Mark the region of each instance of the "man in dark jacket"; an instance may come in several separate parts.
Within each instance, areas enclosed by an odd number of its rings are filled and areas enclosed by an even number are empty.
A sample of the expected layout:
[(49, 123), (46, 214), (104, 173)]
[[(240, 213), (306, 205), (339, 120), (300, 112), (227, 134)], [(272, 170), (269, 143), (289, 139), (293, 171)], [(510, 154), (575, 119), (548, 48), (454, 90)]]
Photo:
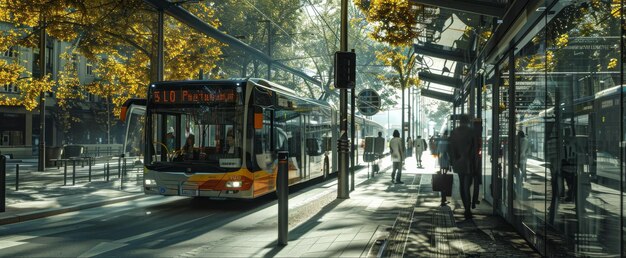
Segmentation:
[(476, 156), (478, 144), (476, 142), (474, 131), (470, 125), (470, 117), (467, 115), (461, 115), (459, 119), (460, 125), (451, 132), (449, 139), (449, 146), (448, 150), (454, 173), (458, 174), (460, 184), (459, 186), (461, 198), (464, 206), (465, 211), (464, 215), (466, 219), (472, 218), (471, 205), (472, 197), (471, 199), (470, 189), (474, 177), (475, 169)]

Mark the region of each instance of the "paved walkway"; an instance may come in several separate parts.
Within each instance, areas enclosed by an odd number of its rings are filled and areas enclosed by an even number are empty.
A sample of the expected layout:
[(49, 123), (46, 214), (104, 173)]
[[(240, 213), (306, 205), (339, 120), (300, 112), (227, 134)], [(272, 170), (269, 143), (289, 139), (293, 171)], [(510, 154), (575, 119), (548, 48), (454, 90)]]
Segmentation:
[[(388, 159), (380, 163), (383, 171), (368, 180), (365, 168), (359, 171), (356, 189), (350, 193), (350, 199), (336, 199), (336, 184), (326, 184), (322, 187), (332, 188), (324, 194), (310, 197), (311, 201), (324, 202), (324, 205), (290, 205), (290, 218), (289, 241), (288, 246), (280, 247), (276, 245), (276, 220), (248, 225), (245, 232), (219, 239), (180, 255), (186, 257), (382, 257), (484, 256), (505, 257), (535, 257), (539, 256), (508, 224), (498, 217), (491, 215), (491, 207), (484, 200), (474, 212), (474, 220), (464, 220), (461, 206), (458, 202), (458, 194), (454, 193), (449, 206), (439, 207), (439, 194), (431, 191), (431, 175), (435, 172), (434, 159), (424, 154), (424, 169), (416, 169), (414, 158), (408, 158), (402, 180), (406, 184), (392, 184), (390, 178), (390, 165)], [(115, 160), (111, 165), (110, 181), (106, 182), (101, 162), (92, 169), (92, 181), (88, 182), (88, 168), (77, 168), (77, 183), (71, 187), (71, 179), (63, 186), (63, 169), (51, 169), (45, 172), (35, 172), (32, 163), (24, 162), (20, 174), (20, 191), (14, 190), (15, 169), (9, 168), (7, 181), (7, 202), (6, 211), (0, 214), (0, 224), (11, 223), (143, 197), (135, 169), (131, 170), (124, 181), (123, 190), (117, 175), (117, 164)], [(311, 217), (297, 217), (303, 213), (316, 214)]]

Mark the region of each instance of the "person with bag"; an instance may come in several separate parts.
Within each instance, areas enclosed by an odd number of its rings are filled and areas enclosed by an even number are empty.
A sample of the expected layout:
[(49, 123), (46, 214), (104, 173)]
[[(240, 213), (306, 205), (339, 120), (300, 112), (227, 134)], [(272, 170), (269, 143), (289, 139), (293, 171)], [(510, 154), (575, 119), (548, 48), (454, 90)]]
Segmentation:
[(393, 138), (390, 140), (389, 144), (391, 157), (393, 164), (393, 168), (391, 176), (392, 183), (403, 184), (401, 180), (402, 164), (405, 157), (405, 153), (404, 152), (405, 148), (403, 142), (400, 138), (400, 134), (398, 130), (394, 130), (393, 134)]
[[(437, 143), (438, 159), (439, 166), (440, 168), (438, 173), (445, 175), (449, 172), (450, 166), (448, 150), (448, 144), (449, 146), (448, 137), (448, 132), (449, 131), (445, 130), (442, 136)], [(447, 186), (446, 184), (445, 189), (446, 191), (441, 191), (441, 206), (445, 206), (448, 202), (446, 197), (448, 188), (452, 189), (451, 188), (452, 182), (451, 179)]]
[(451, 132), (449, 139), (448, 153), (453, 170), (459, 177), (459, 188), (461, 197), (465, 211), (464, 216), (467, 220), (472, 218), (471, 206), (472, 196), (471, 198), (470, 188), (476, 172), (475, 166), (477, 150), (478, 145), (477, 145), (474, 131), (470, 126), (470, 117), (467, 115), (461, 115), (459, 119), (460, 125)]
[(427, 149), (427, 145), (425, 140), (420, 137), (422, 136), (417, 136), (417, 138), (414, 144), (415, 144), (416, 160), (417, 164), (417, 168), (422, 168), (422, 153)]

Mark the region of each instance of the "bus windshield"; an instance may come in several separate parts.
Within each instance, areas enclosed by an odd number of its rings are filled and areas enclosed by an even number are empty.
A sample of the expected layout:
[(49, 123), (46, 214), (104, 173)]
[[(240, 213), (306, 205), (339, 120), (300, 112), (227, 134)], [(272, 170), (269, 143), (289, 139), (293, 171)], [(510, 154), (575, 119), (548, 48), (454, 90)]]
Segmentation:
[(244, 110), (243, 105), (236, 103), (196, 103), (192, 105), (157, 105), (150, 111), (151, 121), (151, 135), (153, 150), (153, 154), (148, 165), (149, 169), (160, 171), (201, 172), (221, 172), (238, 170), (242, 165), (243, 119)]

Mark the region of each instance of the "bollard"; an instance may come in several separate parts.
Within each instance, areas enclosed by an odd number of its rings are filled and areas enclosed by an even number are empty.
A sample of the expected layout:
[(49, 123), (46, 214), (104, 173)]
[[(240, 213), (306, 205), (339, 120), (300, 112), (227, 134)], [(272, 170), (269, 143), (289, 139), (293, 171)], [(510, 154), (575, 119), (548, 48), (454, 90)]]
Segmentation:
[(15, 191), (19, 191), (19, 164), (16, 164), (16, 172)]
[(0, 155), (0, 207), (0, 212), (5, 212), (6, 206), (6, 158), (2, 155)]
[(126, 174), (127, 172), (127, 161), (125, 157), (123, 158), (122, 173), (122, 174)]
[(72, 178), (72, 185), (75, 185), (76, 171), (76, 163), (75, 165), (76, 161), (74, 160), (72, 161), (73, 165)]
[(89, 158), (88, 163), (89, 161), (88, 166), (88, 181), (91, 182), (92, 170), (91, 158), (90, 160)]
[(67, 180), (67, 161), (64, 161), (64, 182), (63, 184), (64, 186), (68, 184), (66, 182)]
[(288, 152), (284, 151), (280, 151), (278, 154), (278, 162), (277, 183), (278, 209), (278, 245), (287, 245), (288, 241)]
[(121, 155), (118, 159), (118, 178), (120, 178), (121, 172)]
[(103, 179), (106, 180), (106, 164), (103, 163)]
[(120, 178), (120, 190), (124, 190), (123, 182), (124, 178), (124, 177), (123, 173), (122, 176)]
[(120, 178), (120, 190), (121, 190), (125, 189), (123, 187), (124, 173), (121, 173)]
[(325, 180), (329, 176), (330, 168), (329, 159), (328, 155), (325, 155), (324, 160), (324, 166), (323, 177)]
[(110, 167), (108, 162), (107, 161), (106, 168), (106, 181), (109, 182), (110, 171)]

